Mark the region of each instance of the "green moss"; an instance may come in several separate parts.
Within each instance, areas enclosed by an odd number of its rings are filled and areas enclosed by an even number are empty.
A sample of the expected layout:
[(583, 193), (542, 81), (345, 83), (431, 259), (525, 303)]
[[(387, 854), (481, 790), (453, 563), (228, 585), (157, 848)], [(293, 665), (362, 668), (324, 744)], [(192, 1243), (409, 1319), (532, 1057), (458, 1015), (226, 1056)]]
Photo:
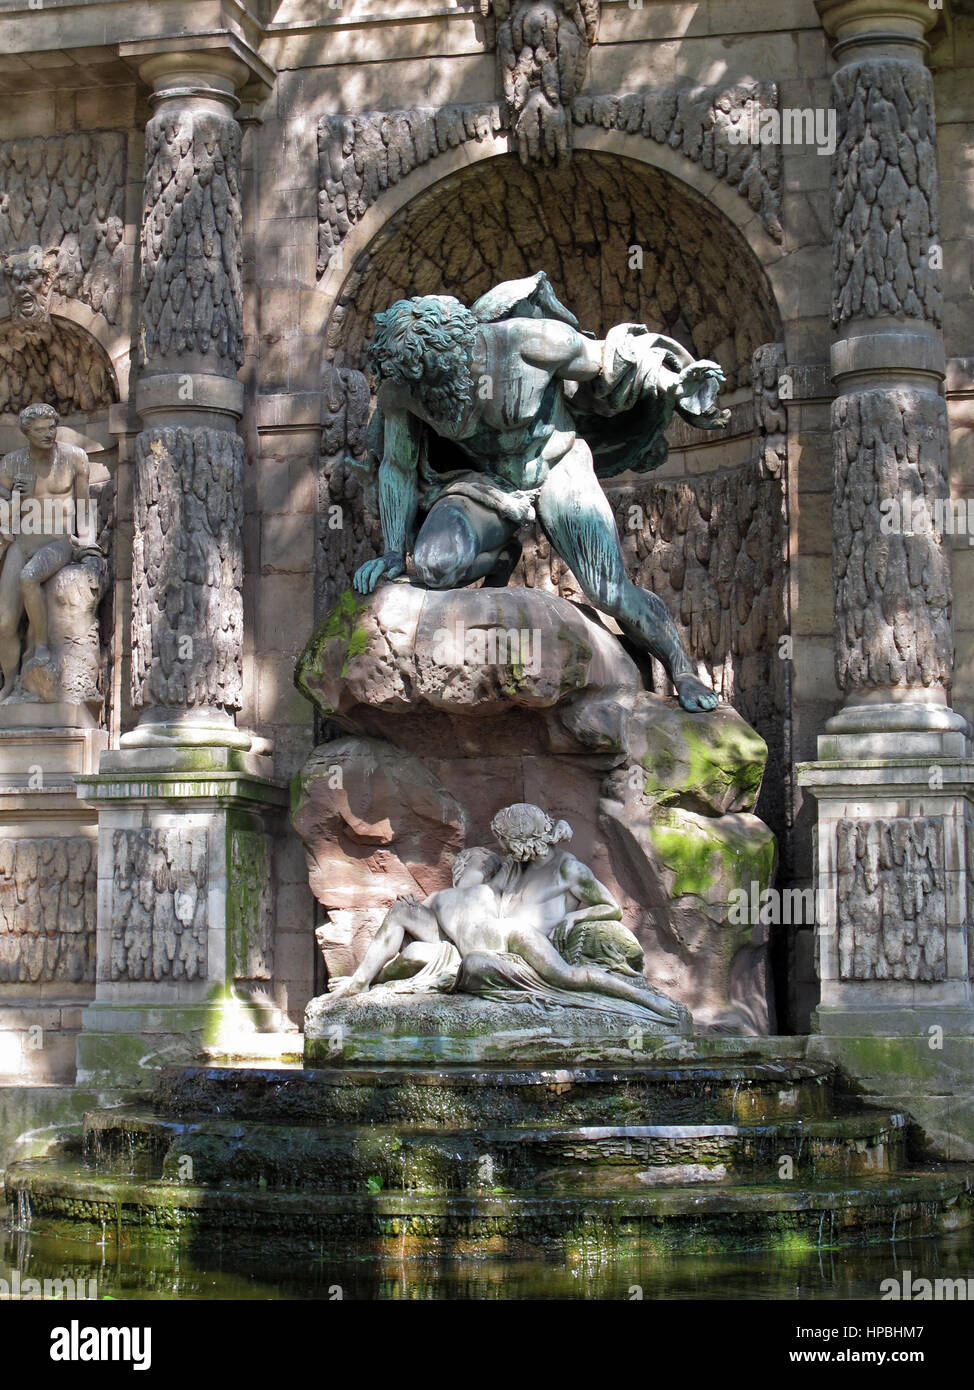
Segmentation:
[(699, 723), (699, 716), (690, 716), (683, 721), (682, 732), (688, 751), (690, 764), (687, 782), (688, 788), (699, 788), (718, 798), (730, 789), (737, 799), (743, 799), (747, 805), (752, 805), (758, 793), (764, 773), (767, 756), (767, 748), (762, 738), (746, 725), (739, 723), (716, 725)]
[(358, 594), (353, 588), (344, 591), (336, 605), (318, 625), (298, 661), (295, 672), (295, 683), (299, 691), (316, 706), (326, 718), (333, 710), (323, 705), (309, 682), (309, 677), (320, 676), (323, 669), (326, 648), (333, 643), (341, 643), (342, 675), (346, 672), (348, 661), (360, 656), (367, 650), (370, 636), (368, 629), (359, 625), (359, 620), (371, 603), (371, 597)]
[(232, 826), (227, 835), (228, 888), (227, 905), (227, 945), (229, 974), (234, 978), (247, 979), (255, 978), (254, 964), (270, 954), (271, 942), (265, 938), (270, 930), (271, 845), (267, 835), (251, 829)]
[(579, 690), (585, 683), (588, 671), (593, 655), (592, 649), (574, 632), (566, 628), (560, 628), (557, 634), (558, 640), (567, 646), (568, 652), (562, 664), (562, 673), (559, 683), (559, 689), (565, 691)]
[(662, 807), (649, 831), (652, 844), (662, 862), (674, 873), (673, 896), (691, 895), (713, 901), (714, 892), (721, 880), (724, 890), (756, 882), (762, 890), (771, 882), (776, 856), (774, 836), (756, 823), (746, 830), (735, 829), (723, 819), (709, 820)]
[(719, 856), (716, 845), (712, 840), (692, 837), (683, 827), (673, 828), (658, 824), (650, 827), (650, 837), (657, 852), (667, 867), (674, 871), (672, 894), (676, 897), (691, 895), (705, 899), (709, 897), (719, 875)]

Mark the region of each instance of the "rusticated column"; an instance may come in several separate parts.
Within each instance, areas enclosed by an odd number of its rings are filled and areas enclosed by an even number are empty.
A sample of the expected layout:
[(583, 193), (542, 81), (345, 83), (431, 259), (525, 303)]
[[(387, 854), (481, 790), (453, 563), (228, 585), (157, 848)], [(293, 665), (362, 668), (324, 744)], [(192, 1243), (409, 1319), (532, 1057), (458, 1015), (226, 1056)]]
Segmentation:
[(935, 111), (925, 37), (941, 17), (925, 0), (816, 0), (838, 67), (832, 82), (839, 136), (833, 167), (833, 376), (838, 393), (832, 411), (834, 486), (832, 505), (836, 675), (845, 703), (818, 741), (818, 761), (800, 768), (799, 781), (818, 801), (817, 938), (821, 999), (816, 1026), (831, 1039), (825, 1049), (877, 1094), (903, 1107), (953, 1151), (970, 1124), (935, 1098), (952, 1092), (954, 1056), (969, 1053), (974, 1026), (974, 913), (968, 864), (974, 865), (974, 773), (968, 725), (948, 704), (953, 662), (950, 538), (944, 523), (949, 492), (941, 298)]
[(241, 141), (236, 92), (250, 77), (250, 67), (233, 54), (210, 51), (198, 54), (165, 53), (144, 59), (139, 71), (152, 90), (153, 113), (146, 130), (145, 190), (141, 242), (142, 290), (137, 408), (145, 427), (136, 448), (132, 639), (132, 699), (141, 714), (139, 728), (124, 739), (126, 745), (220, 740), (249, 746), (249, 737), (234, 734), (233, 716), (241, 706), (243, 626), (243, 440), (235, 431), (243, 410), (243, 390), (236, 377), (243, 360), (243, 312), (240, 162)]
[(839, 66), (832, 83), (840, 135), (833, 166), (833, 375), (838, 391), (832, 414), (834, 468), (833, 549), (835, 591), (835, 669), (846, 707), (828, 729), (837, 734), (896, 735), (895, 753), (905, 751), (899, 735), (932, 730), (963, 730), (964, 722), (946, 710), (952, 672), (950, 545), (936, 525), (948, 495), (946, 407), (941, 394), (944, 369), (935, 121), (932, 77), (925, 64), (925, 35), (938, 17), (925, 0), (820, 0), (819, 8)]
[(240, 1031), (280, 1023), (272, 1005), (275, 920), (274, 844), (286, 795), (271, 775), (268, 743), (234, 724), (242, 704), (244, 441), (237, 431), (245, 401), (237, 374), (243, 359), (241, 143), (236, 90), (262, 75), (260, 58), (225, 36), (194, 53), (146, 52), (148, 44), (127, 46), (151, 92), (152, 115), (147, 127), (141, 257), (142, 292), (136, 408), (142, 425), (135, 450), (132, 642), (132, 697), (141, 719), (100, 762), (97, 775), (79, 779), (79, 795), (98, 810), (99, 843), (96, 993), (78, 1041), (78, 1077), (102, 1081), (134, 1080), (157, 1064), (199, 1056), (205, 1044), (238, 1049)]

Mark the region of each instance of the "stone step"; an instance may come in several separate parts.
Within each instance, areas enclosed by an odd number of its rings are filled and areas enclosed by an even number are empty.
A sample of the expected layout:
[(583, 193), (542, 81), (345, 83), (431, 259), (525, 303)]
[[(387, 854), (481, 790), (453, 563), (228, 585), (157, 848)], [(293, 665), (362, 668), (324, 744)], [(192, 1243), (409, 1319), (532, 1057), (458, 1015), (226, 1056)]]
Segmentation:
[(143, 1113), (110, 1111), (85, 1115), (84, 1155), (99, 1170), (218, 1186), (223, 1183), (342, 1192), (396, 1190), (471, 1193), (597, 1183), (599, 1187), (635, 1179), (644, 1184), (711, 1182), (758, 1174), (788, 1182), (826, 1177), (847, 1177), (894, 1172), (905, 1160), (907, 1117), (901, 1114), (865, 1113), (840, 1119), (730, 1125), (591, 1126), (487, 1129), (479, 1132), (374, 1126), (316, 1128), (214, 1120), (166, 1121)]
[(6, 1196), (19, 1227), (43, 1233), (95, 1232), (108, 1244), (122, 1248), (135, 1242), (191, 1244), (195, 1250), (230, 1240), (241, 1250), (250, 1245), (267, 1255), (312, 1249), (323, 1258), (373, 1254), (543, 1254), (700, 1251), (786, 1245), (791, 1249), (882, 1241), (971, 1227), (973, 1170), (945, 1165), (939, 1170), (816, 1184), (728, 1184), (575, 1194), (541, 1191), (528, 1194), (434, 1195), (406, 1192), (331, 1194), (222, 1187), (216, 1200), (213, 1189), (165, 1181), (149, 1182), (93, 1172), (82, 1164), (44, 1159), (15, 1164), (5, 1175)]
[(298, 1125), (340, 1124), (419, 1125), (450, 1130), (510, 1126), (742, 1123), (792, 1118), (828, 1118), (833, 1109), (834, 1071), (829, 1065), (794, 1061), (741, 1061), (737, 1059), (613, 1069), (510, 1070), (465, 1068), (342, 1067), (327, 1070), (250, 1067), (175, 1068), (164, 1071), (155, 1096), (155, 1110), (164, 1118), (214, 1118)]

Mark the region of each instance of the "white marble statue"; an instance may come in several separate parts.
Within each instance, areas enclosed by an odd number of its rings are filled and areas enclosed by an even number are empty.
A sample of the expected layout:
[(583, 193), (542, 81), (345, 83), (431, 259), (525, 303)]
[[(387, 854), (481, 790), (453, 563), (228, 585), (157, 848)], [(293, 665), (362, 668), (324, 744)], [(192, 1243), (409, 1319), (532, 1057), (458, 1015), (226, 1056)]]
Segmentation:
[(653, 988), (642, 974), (643, 952), (633, 934), (623, 925), (621, 908), (590, 870), (561, 845), (573, 833), (565, 820), (555, 822), (537, 806), (522, 803), (503, 808), (490, 826), (502, 853), (481, 846), (461, 851), (453, 865), (453, 886), (432, 895), (424, 903), (404, 895), (393, 904), (354, 974), (334, 982), (330, 998), (363, 993), (378, 980), (409, 992), (451, 990), (501, 1001), (534, 1001), (581, 1006), (676, 1024), (681, 1008)]
[[(59, 413), (49, 405), (35, 402), (20, 414), (20, 426), (28, 447), (6, 454), (0, 463), (0, 703), (10, 700), (77, 701), (93, 692), (67, 689), (78, 682), (62, 670), (61, 652), (52, 650), (54, 634), (63, 637), (68, 648), (97, 647), (97, 624), (93, 621), (105, 576), (105, 561), (94, 540), (94, 507), (90, 493), (88, 456), (82, 448), (58, 441)], [(75, 563), (87, 566), (72, 585), (70, 576), (54, 592), (49, 583)], [(65, 609), (52, 622), (52, 598)], [(26, 636), (22, 638), (22, 619), (27, 618)]]

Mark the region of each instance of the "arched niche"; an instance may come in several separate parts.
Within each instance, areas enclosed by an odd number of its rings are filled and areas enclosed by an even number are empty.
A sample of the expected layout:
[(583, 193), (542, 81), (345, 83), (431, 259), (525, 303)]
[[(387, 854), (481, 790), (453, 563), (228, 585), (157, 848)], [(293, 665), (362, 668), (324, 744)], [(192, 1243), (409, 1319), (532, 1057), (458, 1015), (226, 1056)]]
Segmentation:
[(117, 373), (108, 352), (90, 331), (67, 318), (53, 314), (42, 324), (27, 326), (11, 317), (0, 320), (0, 415), (16, 415), (27, 405), (39, 400), (52, 405), (64, 416), (89, 416), (119, 401), (120, 395)]
[(567, 166), (525, 169), (512, 153), (468, 163), (430, 185), (393, 213), (356, 254), (329, 316), (326, 332), (327, 357), (338, 365), (361, 367), (374, 313), (400, 297), (428, 293), (450, 293), (469, 304), (497, 282), (545, 270), (562, 300), (576, 313), (582, 326), (600, 335), (616, 322), (637, 321), (676, 337), (699, 356), (718, 360), (728, 376), (728, 393), (750, 386), (751, 355), (758, 346), (781, 339), (782, 326), (771, 283), (747, 238), (719, 206), (665, 168), (607, 151), (579, 148)]

